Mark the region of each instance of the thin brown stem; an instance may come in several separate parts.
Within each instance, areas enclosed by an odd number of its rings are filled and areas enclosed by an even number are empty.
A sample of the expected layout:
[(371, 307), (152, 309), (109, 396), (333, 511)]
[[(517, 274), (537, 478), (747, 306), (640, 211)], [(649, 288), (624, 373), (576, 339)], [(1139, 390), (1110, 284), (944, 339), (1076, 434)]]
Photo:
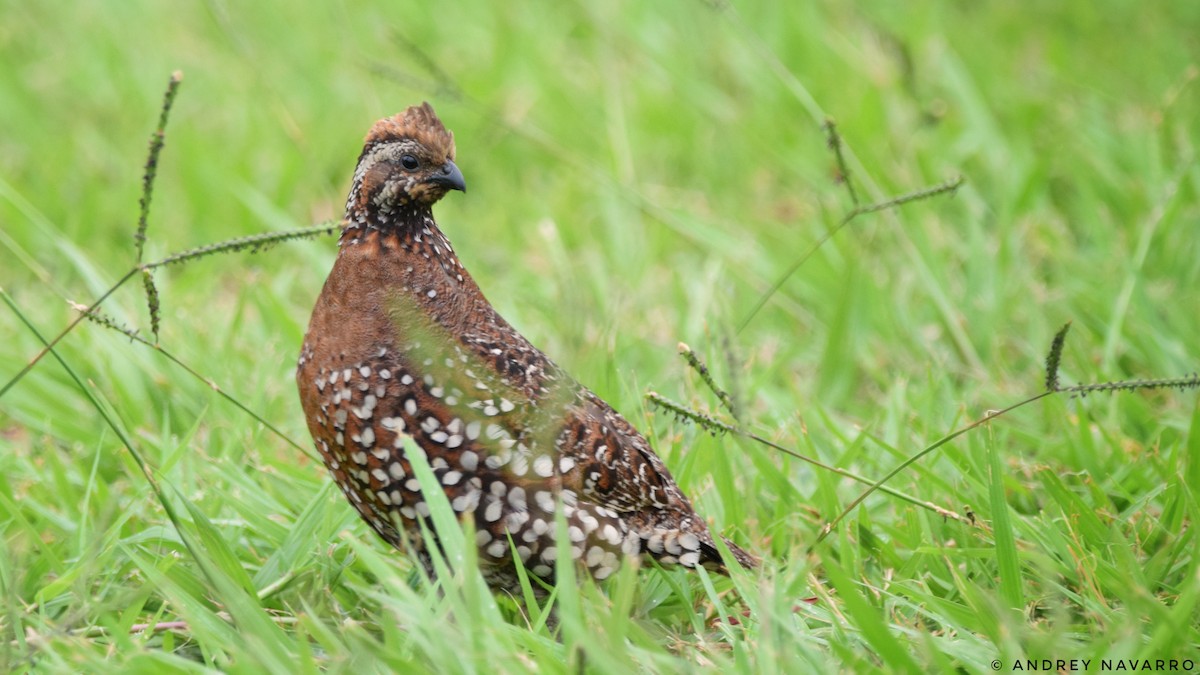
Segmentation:
[[(44, 347), (15, 375), (0, 389), (0, 399), (14, 386), (72, 330), (85, 318), (86, 312), (80, 314), (51, 340), (45, 343)], [(127, 281), (139, 272), (139, 268), (134, 268), (129, 271), (87, 308), (89, 313), (100, 305)], [(10, 307), (16, 309), (14, 304), (9, 302)]]
[(907, 458), (886, 475), (874, 483), (856, 498), (835, 518), (824, 526), (816, 541), (810, 546), (810, 551), (824, 540), (843, 519), (876, 490), (883, 490), (886, 482), (890, 480), (915, 462), (956, 438), (1011, 411), (1055, 393), (1046, 391), (997, 411), (990, 411), (983, 417), (949, 434), (917, 453)]

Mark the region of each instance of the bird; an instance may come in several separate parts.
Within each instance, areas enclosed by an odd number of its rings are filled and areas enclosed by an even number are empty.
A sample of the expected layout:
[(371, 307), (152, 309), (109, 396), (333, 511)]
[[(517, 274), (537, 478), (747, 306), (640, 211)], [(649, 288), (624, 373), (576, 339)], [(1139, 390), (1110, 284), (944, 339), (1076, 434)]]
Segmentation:
[[(519, 593), (518, 561), (534, 576), (553, 585), (557, 558), (569, 555), (578, 568), (597, 581), (610, 577), (628, 558), (653, 559), (665, 566), (699, 567), (728, 574), (710, 530), (644, 436), (606, 402), (573, 379), (507, 322), (484, 296), (433, 217), (432, 207), (450, 191), (467, 191), (464, 178), (455, 161), (455, 140), (427, 102), (376, 122), (366, 136), (349, 191), (336, 259), (314, 307), (298, 361), (296, 380), (308, 429), (327, 469), (352, 506), (380, 537), (398, 549), (410, 551), (433, 574), (431, 546), (439, 546), (429, 506), (405, 448), (419, 446), (456, 516), (473, 521), (480, 568), (493, 591)], [(752, 570), (759, 561), (729, 540), (723, 540), (737, 565)], [(559, 540), (558, 517), (566, 521), (565, 538)], [(422, 522), (435, 539), (428, 543), (422, 536)]]

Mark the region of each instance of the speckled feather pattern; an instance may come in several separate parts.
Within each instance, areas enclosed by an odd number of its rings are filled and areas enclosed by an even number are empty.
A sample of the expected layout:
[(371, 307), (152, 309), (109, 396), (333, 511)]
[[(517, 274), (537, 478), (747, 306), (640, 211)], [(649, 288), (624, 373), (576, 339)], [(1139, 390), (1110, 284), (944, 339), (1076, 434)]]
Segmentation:
[[(377, 123), (368, 135), (352, 185), (338, 257), (315, 306), (295, 375), (307, 423), (324, 463), (351, 504), (379, 535), (398, 548), (413, 547), (424, 561), (419, 523), (430, 512), (403, 449), (407, 437), (422, 448), (454, 511), (473, 518), (481, 561), (490, 584), (497, 589), (516, 590), (510, 544), (530, 572), (552, 583), (555, 560), (567, 554), (596, 579), (608, 578), (627, 556), (650, 555), (662, 563), (723, 569), (710, 532), (643, 436), (605, 402), (573, 380), (506, 322), (487, 301), (432, 218), (432, 204), (443, 196), (454, 159), (454, 142), (427, 103)], [(554, 520), (560, 510), (567, 524), (567, 541), (556, 541)], [(755, 565), (750, 555), (729, 543), (736, 560), (747, 568)]]

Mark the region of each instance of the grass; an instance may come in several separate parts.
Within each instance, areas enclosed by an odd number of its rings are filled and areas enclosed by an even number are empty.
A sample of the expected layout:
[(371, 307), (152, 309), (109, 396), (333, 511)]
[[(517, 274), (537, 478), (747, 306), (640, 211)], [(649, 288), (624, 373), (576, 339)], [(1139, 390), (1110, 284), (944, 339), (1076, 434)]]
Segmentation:
[[(436, 215), (487, 295), (528, 337), (642, 428), (713, 526), (764, 558), (762, 571), (725, 578), (629, 566), (603, 587), (565, 583), (554, 595), (561, 629), (482, 589), (465, 546), (437, 589), (359, 523), (318, 464), (242, 408), (308, 448), (291, 374), (307, 318), (335, 250), (329, 237), (156, 269), (161, 350), (85, 322), (0, 399), (0, 671), (309, 672), (420, 670), (520, 672), (961, 670), (1010, 670), (1027, 660), (1200, 659), (1200, 561), (1197, 556), (1200, 414), (1194, 390), (1047, 397), (966, 433), (903, 469), (886, 487), (963, 516), (959, 521), (877, 490), (818, 541), (823, 531), (866, 487), (735, 434), (714, 437), (647, 404), (648, 390), (731, 421), (696, 373), (675, 355), (678, 341), (689, 343), (729, 393), (747, 431), (846, 471), (875, 480), (956, 428), (1043, 390), (1042, 363), (1057, 328), (1074, 322), (1059, 367), (1063, 384), (1185, 375), (1198, 369), (1200, 48), (1188, 27), (1200, 25), (1200, 8), (1187, 3), (926, 4), (752, 3), (487, 4), (476, 0), (450, 4), (337, 5), (302, 11), (286, 3), (8, 3), (0, 11), (0, 286), (9, 302), (0, 314), (0, 381), (7, 381), (53, 336), (135, 265), (142, 167), (169, 73), (185, 72), (157, 168), (144, 260), (227, 239), (310, 226), (338, 217), (362, 136), (373, 120), (428, 98), (455, 133), (470, 193), (449, 196)], [(744, 319), (766, 292), (854, 208), (822, 126), (835, 118), (851, 183), (862, 205), (963, 176), (958, 192), (855, 218), (803, 261), (748, 323)], [(135, 279), (103, 303), (108, 316), (153, 341), (142, 286)]]

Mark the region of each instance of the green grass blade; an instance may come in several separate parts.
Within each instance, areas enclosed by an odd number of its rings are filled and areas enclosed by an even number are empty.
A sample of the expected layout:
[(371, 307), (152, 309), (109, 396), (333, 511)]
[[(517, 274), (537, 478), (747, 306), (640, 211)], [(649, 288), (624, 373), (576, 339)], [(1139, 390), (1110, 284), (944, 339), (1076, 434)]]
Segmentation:
[(1021, 566), (1016, 545), (1016, 539), (1005, 491), (1005, 474), (996, 440), (993, 426), (989, 425), (984, 432), (984, 445), (988, 460), (988, 469), (989, 473), (988, 490), (996, 557), (999, 570), (1000, 594), (1010, 608), (1017, 610), (1023, 609), (1025, 603), (1022, 588)]

